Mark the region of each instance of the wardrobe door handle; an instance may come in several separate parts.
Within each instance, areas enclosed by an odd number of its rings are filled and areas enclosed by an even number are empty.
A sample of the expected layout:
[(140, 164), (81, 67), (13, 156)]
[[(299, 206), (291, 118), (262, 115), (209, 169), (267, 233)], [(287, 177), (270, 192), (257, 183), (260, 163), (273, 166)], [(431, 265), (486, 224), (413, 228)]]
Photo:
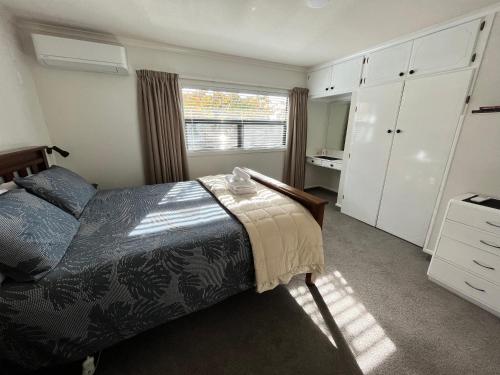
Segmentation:
[(326, 91), (330, 90), (328, 89), (330, 88), (325, 88)]
[(469, 286), (469, 287), (481, 292), (484, 292), (482, 293), (487, 292), (483, 289), (481, 289), (474, 286), (469, 283), (470, 282), (465, 281), (465, 284)]
[(388, 128), (387, 133), (389, 133), (389, 134), (393, 132), (390, 128), (389, 130)]
[(484, 244), (491, 247), (500, 249), (500, 245), (492, 244), (484, 240), (480, 240), (480, 243)]
[(489, 221), (486, 221), (486, 224), (499, 228), (500, 228), (500, 225), (493, 223)]
[(400, 77), (404, 76), (404, 72), (400, 72), (399, 75)]
[(409, 71), (409, 75), (410, 73), (411, 75), (415, 73), (416, 71), (413, 69)]
[(398, 132), (398, 134), (402, 132), (402, 130), (401, 129), (397, 129), (396, 132), (397, 134)]
[(482, 264), (475, 260), (473, 260), (474, 263), (484, 268), (491, 270), (495, 270), (495, 268), (493, 267), (487, 266)]

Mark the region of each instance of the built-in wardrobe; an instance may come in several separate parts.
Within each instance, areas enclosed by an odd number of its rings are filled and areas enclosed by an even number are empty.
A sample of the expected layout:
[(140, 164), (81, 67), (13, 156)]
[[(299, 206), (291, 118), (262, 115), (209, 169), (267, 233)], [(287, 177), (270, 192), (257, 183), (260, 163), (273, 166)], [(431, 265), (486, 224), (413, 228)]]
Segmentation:
[(481, 47), (480, 36), (485, 27), (485, 19), (479, 17), (462, 23), (457, 22), (449, 27), (363, 54), (363, 65), (358, 87), (353, 97), (354, 115), (349, 123), (346, 147), (341, 204), (341, 212), (423, 247), (438, 198), (470, 91)]

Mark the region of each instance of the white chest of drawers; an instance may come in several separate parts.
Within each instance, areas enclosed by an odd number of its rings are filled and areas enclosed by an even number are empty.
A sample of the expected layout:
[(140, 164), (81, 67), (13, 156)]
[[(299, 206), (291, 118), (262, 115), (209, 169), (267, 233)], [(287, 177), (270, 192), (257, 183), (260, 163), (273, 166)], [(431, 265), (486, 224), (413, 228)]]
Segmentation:
[(429, 279), (454, 292), (500, 317), (500, 210), (463, 201), (474, 195), (470, 194), (452, 199), (449, 203), (439, 237), (437, 246), (428, 270)]

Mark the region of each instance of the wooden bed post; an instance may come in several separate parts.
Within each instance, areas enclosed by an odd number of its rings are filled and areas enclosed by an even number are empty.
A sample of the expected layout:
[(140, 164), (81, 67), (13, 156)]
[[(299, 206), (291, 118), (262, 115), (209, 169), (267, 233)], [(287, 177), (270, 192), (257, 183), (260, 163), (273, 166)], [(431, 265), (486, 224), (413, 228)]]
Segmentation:
[[(325, 205), (328, 204), (328, 201), (293, 187), (248, 168), (243, 168), (252, 178), (254, 180), (265, 186), (277, 191), (289, 197), (303, 205), (307, 209), (322, 228), (324, 216)], [(314, 284), (311, 273), (307, 273), (305, 279), (306, 284), (310, 286)]]

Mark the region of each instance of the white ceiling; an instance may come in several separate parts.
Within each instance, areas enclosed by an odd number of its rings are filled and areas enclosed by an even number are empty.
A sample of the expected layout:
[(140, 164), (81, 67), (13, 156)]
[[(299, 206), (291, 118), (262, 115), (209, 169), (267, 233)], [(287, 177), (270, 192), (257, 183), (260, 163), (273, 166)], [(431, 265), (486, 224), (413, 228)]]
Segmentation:
[(311, 9), (306, 6), (306, 0), (0, 0), (14, 14), (24, 18), (111, 33), (116, 35), (241, 56), (301, 66), (310, 66), (347, 55), (389, 40), (450, 19), (498, 2), (498, 0), (331, 0), (328, 6), (322, 9)]

